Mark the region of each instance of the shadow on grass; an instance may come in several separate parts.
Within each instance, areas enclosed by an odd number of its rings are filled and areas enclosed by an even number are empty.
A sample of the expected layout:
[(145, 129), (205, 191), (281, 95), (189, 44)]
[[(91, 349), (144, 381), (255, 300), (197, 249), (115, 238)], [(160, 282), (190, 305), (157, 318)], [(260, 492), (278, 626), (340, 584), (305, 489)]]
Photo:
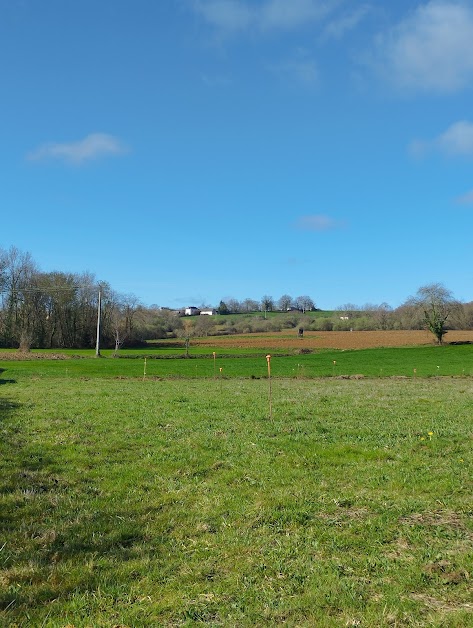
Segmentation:
[[(0, 423), (1, 423), (8, 419), (20, 406), (18, 403), (8, 398), (0, 398)], [(1, 379), (0, 383), (2, 383)]]
[[(27, 613), (41, 613), (41, 607), (53, 600), (66, 600), (75, 596), (88, 595), (102, 588), (112, 574), (117, 587), (129, 588), (133, 564), (145, 565), (156, 559), (168, 544), (167, 536), (169, 523), (166, 504), (151, 505), (132, 500), (129, 504), (119, 499), (110, 501), (110, 495), (101, 488), (101, 482), (93, 477), (69, 470), (69, 464), (55, 447), (29, 442), (28, 434), (6, 419), (21, 406), (5, 398), (0, 403), (2, 442), (0, 442), (0, 495), (2, 502), (0, 513), (0, 581), (8, 584), (0, 589), (0, 624), (18, 621)], [(161, 520), (157, 533), (149, 534), (149, 521)]]
[[(42, 517), (56, 491), (52, 488), (36, 500), (37, 506), (34, 511), (29, 513), (27, 522), (17, 515), (17, 525), (34, 530), (38, 536), (30, 542), (30, 548), (24, 548), (11, 566), (11, 572), (6, 574), (10, 586), (0, 592), (0, 625), (3, 617), (13, 620), (23, 617), (26, 611), (34, 612), (53, 600), (64, 601), (73, 597), (88, 595), (101, 590), (113, 575), (113, 589), (130, 588), (130, 582), (137, 576), (136, 566), (148, 564), (166, 551), (167, 543), (164, 529), (161, 535), (150, 538), (146, 533), (146, 517), (157, 515), (145, 507), (134, 512), (133, 517), (127, 511), (105, 512), (93, 512), (87, 506), (82, 514), (73, 513), (78, 517), (73, 522), (49, 521), (47, 525), (42, 524)], [(62, 492), (59, 484), (56, 492)]]
[[(5, 384), (12, 383), (16, 383), (16, 380), (10, 379), (3, 379), (2, 375), (5, 371), (5, 369), (1, 369), (0, 367), (0, 385)], [(0, 405), (0, 409), (1, 411), (1, 407)], [(1, 404), (1, 399), (0, 402)]]

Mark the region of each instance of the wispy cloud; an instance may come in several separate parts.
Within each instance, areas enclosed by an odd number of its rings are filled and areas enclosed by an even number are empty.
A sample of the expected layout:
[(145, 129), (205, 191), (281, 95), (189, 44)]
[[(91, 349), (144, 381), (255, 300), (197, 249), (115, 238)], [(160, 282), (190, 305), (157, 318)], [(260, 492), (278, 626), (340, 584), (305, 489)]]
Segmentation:
[(325, 39), (333, 39), (340, 40), (345, 36), (347, 32), (354, 30), (370, 11), (370, 6), (367, 4), (363, 4), (352, 11), (330, 21), (326, 26), (324, 30), (323, 37)]
[(262, 29), (293, 29), (324, 17), (330, 10), (330, 3), (311, 0), (270, 0), (262, 6), (258, 15), (259, 24)]
[(473, 189), (455, 199), (456, 203), (462, 205), (473, 205)]
[(211, 26), (228, 31), (238, 31), (247, 27), (254, 21), (255, 11), (239, 0), (196, 0), (193, 4), (194, 10), (208, 22)]
[(319, 70), (317, 64), (306, 51), (299, 50), (295, 55), (288, 59), (279, 63), (273, 63), (268, 68), (275, 74), (286, 79), (288, 78), (293, 81), (311, 87), (318, 84), (319, 80)]
[(290, 30), (322, 18), (330, 12), (335, 4), (335, 0), (324, 2), (317, 0), (268, 0), (258, 5), (249, 1), (239, 0), (195, 0), (192, 4), (194, 11), (198, 14), (208, 23), (212, 26), (230, 32), (235, 32), (250, 28), (266, 31), (283, 30)]
[(342, 228), (346, 225), (342, 222), (334, 219), (329, 216), (322, 214), (316, 215), (308, 215), (300, 217), (295, 224), (296, 228), (303, 231), (312, 231), (319, 232), (333, 230)]
[(473, 156), (473, 123), (464, 120), (455, 123), (438, 136), (429, 140), (414, 140), (409, 147), (410, 151), (414, 156), (421, 157), (429, 153), (436, 152), (449, 156)]
[(89, 161), (108, 156), (115, 156), (127, 152), (126, 148), (119, 139), (111, 135), (100, 133), (87, 135), (84, 139), (68, 143), (47, 143), (32, 151), (27, 156), (30, 161), (38, 161), (57, 160), (76, 165), (81, 165)]
[(441, 92), (452, 92), (463, 88), (469, 84), (473, 78), (473, 8), (462, 1), (448, 0), (432, 0), (421, 5), (403, 21), (389, 32), (377, 38), (371, 63), (389, 81), (394, 83), (396, 87), (415, 91), (426, 90)]

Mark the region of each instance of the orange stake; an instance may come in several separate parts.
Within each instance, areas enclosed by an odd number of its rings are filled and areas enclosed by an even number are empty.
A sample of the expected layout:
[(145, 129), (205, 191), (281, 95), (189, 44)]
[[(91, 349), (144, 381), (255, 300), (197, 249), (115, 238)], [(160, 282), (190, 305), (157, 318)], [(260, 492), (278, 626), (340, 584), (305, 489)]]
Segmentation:
[(269, 393), (269, 418), (272, 419), (272, 397), (271, 376), (271, 356), (270, 354), (266, 355), (266, 356), (268, 371)]

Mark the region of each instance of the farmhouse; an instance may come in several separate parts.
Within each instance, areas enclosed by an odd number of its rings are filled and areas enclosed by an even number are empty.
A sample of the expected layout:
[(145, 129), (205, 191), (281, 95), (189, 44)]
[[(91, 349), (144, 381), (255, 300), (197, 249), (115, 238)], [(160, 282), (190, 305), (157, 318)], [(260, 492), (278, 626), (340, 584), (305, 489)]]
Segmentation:
[(214, 309), (207, 309), (200, 311), (200, 315), (207, 315), (209, 316), (216, 315), (217, 311)]
[(187, 316), (192, 316), (199, 315), (201, 312), (198, 308), (193, 306), (190, 306), (186, 308), (184, 314)]

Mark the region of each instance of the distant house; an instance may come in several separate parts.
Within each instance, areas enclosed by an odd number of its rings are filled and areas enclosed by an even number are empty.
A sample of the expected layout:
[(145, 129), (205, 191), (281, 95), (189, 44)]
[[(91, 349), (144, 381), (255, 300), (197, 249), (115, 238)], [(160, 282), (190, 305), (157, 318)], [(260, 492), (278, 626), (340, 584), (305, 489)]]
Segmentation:
[(187, 316), (192, 316), (199, 315), (201, 312), (198, 308), (193, 306), (190, 306), (186, 308), (184, 314)]
[(201, 311), (200, 310), (200, 315), (206, 315), (210, 316), (215, 315), (217, 314), (217, 310), (213, 309), (206, 309)]
[(340, 316), (340, 318), (339, 316), (340, 320), (349, 320), (349, 316)]

